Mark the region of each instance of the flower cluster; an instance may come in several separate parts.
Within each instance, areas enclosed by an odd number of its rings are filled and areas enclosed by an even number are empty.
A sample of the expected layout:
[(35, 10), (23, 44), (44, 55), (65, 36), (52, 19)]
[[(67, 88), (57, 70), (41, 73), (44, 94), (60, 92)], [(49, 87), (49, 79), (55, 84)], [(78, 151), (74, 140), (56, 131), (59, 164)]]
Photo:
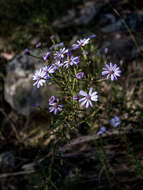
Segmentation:
[(61, 112), (63, 107), (62, 103), (61, 106), (59, 103), (59, 99), (54, 96), (52, 96), (49, 100), (49, 111), (54, 113), (56, 116), (57, 112)]
[[(36, 87), (39, 88), (46, 84), (53, 85), (54, 83), (54, 88), (52, 94), (52, 96), (48, 98), (48, 107), (45, 111), (51, 114), (51, 122), (49, 123), (49, 127), (51, 132), (48, 134), (56, 135), (56, 144), (58, 147), (56, 148), (54, 140), (54, 146), (51, 146), (56, 154), (59, 147), (57, 143), (59, 139), (63, 145), (63, 142), (68, 143), (71, 134), (77, 134), (78, 129), (78, 135), (87, 132), (87, 126), (93, 126), (92, 129), (93, 131), (100, 121), (104, 121), (103, 117), (99, 118), (100, 114), (106, 112), (105, 101), (105, 96), (102, 82), (108, 80), (111, 82), (115, 82), (120, 77), (121, 73), (119, 66), (109, 61), (108, 52), (107, 47), (104, 52), (104, 56), (100, 56), (99, 54), (95, 54), (96, 52), (96, 46), (92, 44), (90, 46), (91, 40), (97, 36), (93, 35), (89, 36), (89, 37), (78, 40), (74, 43), (69, 48), (65, 47), (63, 42), (59, 43), (60, 42), (56, 43), (56, 36), (50, 36), (51, 44), (49, 48), (41, 52), (44, 52), (40, 58), (43, 62), (43, 66), (38, 70), (36, 70), (33, 76), (34, 86), (38, 86)], [(116, 116), (111, 118), (109, 122), (112, 127), (117, 127), (121, 124), (120, 117)], [(96, 132), (96, 136), (99, 137), (104, 134), (108, 133), (107, 127), (100, 125), (100, 129)], [(24, 54), (32, 56), (32, 52), (28, 49), (24, 50)], [(41, 48), (41, 43), (40, 42), (34, 47)], [(35, 108), (40, 109), (40, 105), (35, 103)]]
[[(110, 125), (113, 127), (118, 127), (120, 125), (121, 121), (119, 117), (118, 116), (114, 116), (114, 117), (110, 119)], [(101, 135), (105, 133), (106, 131), (106, 129), (103, 125), (97, 133), (97, 135)]]
[[(54, 42), (53, 44), (43, 56), (42, 58), (44, 62), (45, 66), (36, 71), (33, 76), (34, 86), (36, 85), (38, 89), (45, 84), (47, 80), (51, 80), (55, 82), (63, 91), (68, 93), (64, 95), (70, 100), (70, 96), (73, 102), (79, 103), (79, 108), (85, 108), (94, 107), (94, 103), (98, 101), (98, 92), (92, 90), (96, 88), (94, 76), (91, 77), (91, 74), (85, 73), (86, 69), (88, 72), (88, 67), (89, 63), (82, 63), (88, 60), (84, 57), (89, 55), (85, 46), (89, 43), (91, 39), (97, 37), (94, 35), (92, 35), (87, 38), (81, 39), (74, 43), (71, 48), (65, 48), (63, 42), (58, 44), (55, 43), (55, 37), (51, 37), (51, 41)], [(106, 76), (106, 79), (111, 79), (111, 81), (117, 80), (118, 77), (120, 77), (121, 71), (117, 65), (110, 62), (109, 64), (105, 64), (102, 71), (102, 76), (102, 80), (106, 80), (103, 77)], [(63, 104), (59, 104), (59, 100), (53, 96), (49, 100), (49, 111), (55, 114), (62, 111)], [(76, 51), (82, 51), (82, 55), (78, 55), (74, 56), (75, 49), (79, 49)], [(29, 49), (27, 49), (23, 52), (26, 54), (31, 54)], [(41, 43), (39, 42), (36, 46), (36, 48), (41, 48)], [(88, 85), (88, 81), (90, 81), (89, 83)], [(86, 68), (83, 70), (81, 69)], [(92, 82), (90, 82), (93, 81), (93, 85)], [(86, 82), (87, 79), (87, 84)], [(70, 105), (71, 107), (71, 102)]]

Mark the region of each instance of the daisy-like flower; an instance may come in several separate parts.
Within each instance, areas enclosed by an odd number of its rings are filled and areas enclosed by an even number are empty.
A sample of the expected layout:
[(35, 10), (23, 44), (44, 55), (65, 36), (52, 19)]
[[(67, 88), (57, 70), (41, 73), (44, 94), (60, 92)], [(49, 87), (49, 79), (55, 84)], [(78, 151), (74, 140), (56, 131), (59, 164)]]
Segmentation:
[(53, 102), (56, 100), (55, 96), (51, 96), (49, 99), (49, 104), (55, 103)]
[(43, 67), (43, 71), (47, 74), (51, 73), (49, 74), (51, 74), (55, 72), (55, 68), (52, 64), (51, 66), (47, 66)]
[(55, 49), (58, 47), (63, 47), (64, 45), (64, 43), (62, 41), (61, 43), (53, 45), (48, 49), (52, 50)]
[(97, 135), (100, 135), (106, 132), (106, 129), (103, 125), (98, 132)]
[(52, 98), (51, 96), (50, 100), (51, 99), (49, 102), (49, 107), (50, 105), (49, 110), (49, 111), (54, 113), (54, 115), (58, 114), (56, 113), (60, 111), (61, 113), (63, 106), (63, 105), (58, 104), (59, 100), (60, 99), (56, 99), (52, 101), (51, 102)]
[(72, 49), (74, 50), (80, 47), (82, 47), (89, 43), (90, 38), (83, 38), (85, 39), (81, 39), (77, 41), (77, 43), (72, 45)]
[(66, 57), (72, 57), (72, 49), (70, 47), (67, 51), (66, 55), (68, 56)]
[(119, 117), (117, 116), (113, 117), (110, 121), (110, 124), (114, 127), (118, 127), (116, 126), (120, 125), (121, 122)]
[(102, 76), (107, 75), (107, 79), (111, 78), (112, 82), (113, 80), (117, 80), (117, 77), (121, 77), (120, 76), (121, 71), (119, 67), (115, 64), (113, 65), (110, 61), (110, 64), (106, 64), (106, 68), (105, 66), (103, 69), (102, 75), (104, 75)]
[(36, 70), (35, 74), (33, 76), (33, 80), (36, 81), (33, 85), (33, 86), (37, 85), (37, 88), (41, 88), (39, 87), (44, 85), (43, 84), (46, 82), (47, 76), (45, 75), (45, 71), (42, 70), (44, 69), (39, 69), (41, 70)]
[(104, 51), (105, 54), (107, 54), (109, 50), (108, 48), (105, 48)]
[(51, 52), (47, 52), (43, 57), (44, 61), (46, 61), (51, 54)]
[(97, 37), (95, 36), (97, 35), (93, 34), (89, 36), (90, 39), (95, 38)]
[(35, 106), (33, 107), (38, 108), (39, 106), (39, 104), (37, 103), (33, 105)]
[(59, 67), (62, 67), (64, 63), (63, 62), (62, 64), (60, 60), (56, 60), (56, 62), (52, 64), (52, 65), (56, 71)]
[(75, 65), (76, 65), (80, 62), (79, 57), (80, 56), (74, 57), (75, 56), (70, 56), (70, 58), (69, 56), (65, 62), (64, 60), (64, 67), (68, 68), (70, 64), (72, 66)]
[(49, 37), (51, 38), (49, 39), (53, 40), (57, 37), (54, 35), (53, 35)]
[(78, 95), (74, 95), (73, 97), (73, 101), (74, 99), (75, 101), (79, 100), (79, 96)]
[(30, 55), (30, 50), (29, 49), (25, 49), (24, 52), (25, 56), (26, 54), (29, 55)]
[(37, 43), (35, 47), (38, 48), (41, 46), (41, 42)]
[(79, 96), (83, 96), (83, 98), (79, 99), (79, 101), (81, 104), (80, 103), (81, 107), (84, 106), (87, 108), (90, 106), (93, 107), (92, 101), (96, 102), (97, 100), (98, 102), (98, 95), (96, 91), (94, 92), (92, 92), (93, 88), (91, 87), (90, 86), (89, 93), (86, 92), (82, 90), (80, 90), (79, 95)]
[(55, 52), (54, 56), (56, 57), (53, 57), (57, 60), (62, 60), (60, 59), (64, 58), (64, 54), (68, 52), (68, 50), (64, 48), (59, 49), (61, 50)]
[(76, 74), (76, 78), (80, 80), (83, 78), (84, 74), (84, 72), (80, 72)]

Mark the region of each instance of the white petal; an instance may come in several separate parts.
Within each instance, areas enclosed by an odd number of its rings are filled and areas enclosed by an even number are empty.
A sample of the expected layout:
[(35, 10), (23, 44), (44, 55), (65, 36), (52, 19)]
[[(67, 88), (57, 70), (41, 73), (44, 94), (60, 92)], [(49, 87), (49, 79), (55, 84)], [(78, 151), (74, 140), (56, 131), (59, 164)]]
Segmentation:
[(55, 116), (58, 110), (56, 108), (54, 111)]
[(87, 100), (84, 101), (79, 105), (84, 106), (86, 104)]
[(91, 99), (93, 101), (98, 101), (98, 96), (96, 95), (97, 96), (92, 96)]
[(116, 76), (120, 76), (120, 73), (118, 72), (115, 73)]
[(113, 82), (114, 78), (114, 75), (112, 73), (111, 75), (111, 79)]
[(117, 80), (117, 78), (115, 74), (112, 76), (114, 76), (114, 80)]
[(86, 97), (79, 99), (79, 102), (81, 102), (87, 99), (86, 98)]
[(117, 65), (115, 63), (112, 68), (114, 71), (117, 69)]
[(85, 91), (81, 90), (80, 89), (79, 95), (83, 96), (87, 96), (87, 93)]
[(110, 68), (111, 67), (107, 64), (104, 66), (106, 66), (106, 70), (109, 70)]
[(107, 76), (107, 79), (109, 79), (110, 75), (109, 73)]
[(111, 61), (110, 64), (110, 68), (113, 69), (113, 66)]
[(87, 100), (86, 104), (86, 108), (90, 107), (89, 106), (89, 102)]
[(96, 90), (95, 92), (92, 93), (91, 97), (94, 96), (98, 95), (97, 94)]
[(92, 94), (93, 87), (90, 87), (89, 92), (90, 97)]
[(33, 86), (37, 85), (38, 81), (36, 81), (33, 85)]
[(93, 107), (93, 105), (91, 101), (89, 101), (90, 106)]
[(107, 71), (103, 71), (102, 74), (103, 75), (105, 75), (109, 73), (109, 71), (105, 70)]
[(50, 107), (49, 110), (51, 112), (55, 111), (54, 110), (54, 107)]
[(37, 88), (40, 88), (40, 83), (37, 83)]

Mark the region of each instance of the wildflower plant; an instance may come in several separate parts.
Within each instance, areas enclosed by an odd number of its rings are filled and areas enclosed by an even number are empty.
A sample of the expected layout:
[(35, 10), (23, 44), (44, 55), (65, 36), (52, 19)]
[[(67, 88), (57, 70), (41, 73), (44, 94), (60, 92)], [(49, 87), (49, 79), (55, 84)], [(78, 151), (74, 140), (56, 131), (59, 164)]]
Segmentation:
[[(95, 40), (93, 36), (79, 40), (69, 47), (64, 47), (64, 43), (56, 43), (55, 38), (52, 37), (51, 41), (52, 43), (50, 46), (40, 59), (43, 63), (43, 66), (33, 74), (33, 84), (34, 88), (41, 88), (47, 85), (55, 84), (59, 95), (53, 93), (51, 97), (47, 98), (47, 111), (50, 115), (50, 123), (49, 127), (50, 129), (49, 136), (55, 134), (53, 135), (57, 137), (55, 143), (52, 144), (54, 154), (53, 155), (48, 175), (49, 176), (48, 183), (51, 179), (52, 168), (53, 160), (59, 145), (60, 147), (60, 143), (67, 143), (70, 139), (69, 132), (73, 131), (77, 132), (81, 127), (87, 127), (85, 126), (92, 127), (96, 120), (98, 126), (95, 130), (97, 137), (107, 136), (109, 131), (108, 127), (114, 130), (119, 129), (122, 123), (120, 117), (116, 116), (112, 117), (113, 118), (108, 117), (108, 123), (102, 123), (100, 119), (100, 113), (105, 111), (107, 114), (109, 110), (105, 110), (106, 106), (105, 105), (106, 101), (104, 101), (106, 94), (104, 94), (104, 89), (102, 89), (103, 85), (114, 84), (116, 85), (121, 76), (121, 71), (120, 67), (116, 64), (112, 62), (108, 56), (108, 48), (104, 53), (103, 57), (98, 54), (99, 52), (95, 45)], [(99, 153), (99, 157), (101, 157), (101, 162), (105, 171), (109, 181), (111, 180), (109, 174), (108, 168), (112, 168), (112, 166), (108, 163), (108, 159), (105, 154), (102, 140), (101, 138), (101, 142), (95, 142)], [(33, 56), (28, 48), (23, 52), (28, 55)], [(37, 44), (38, 48), (42, 48), (42, 45)], [(126, 137), (124, 138), (122, 137), (124, 142), (126, 141)], [(35, 107), (40, 107), (40, 105), (35, 105)], [(110, 106), (110, 111), (112, 109)], [(113, 115), (113, 111), (111, 114)]]
[[(118, 66), (107, 59), (106, 60), (102, 59), (97, 60), (92, 56), (91, 52), (96, 53), (97, 49), (94, 49), (95, 45), (92, 44), (95, 43), (95, 34), (88, 37), (78, 40), (70, 47), (65, 47), (63, 42), (56, 44), (55, 37), (51, 37), (51, 45), (40, 59), (43, 60), (43, 67), (36, 71), (33, 75), (33, 85), (40, 89), (44, 85), (55, 84), (60, 94), (57, 98), (55, 94), (49, 98), (49, 103), (47, 103), (48, 111), (51, 115), (51, 124), (52, 128), (56, 128), (58, 126), (60, 134), (65, 128), (72, 129), (76, 129), (84, 122), (88, 123), (88, 125), (92, 125), (98, 115), (98, 112), (103, 108), (102, 101), (102, 97), (101, 86), (102, 82), (108, 80), (112, 80), (109, 82), (114, 82), (120, 77), (121, 73), (119, 66)], [(32, 56), (32, 55), (29, 49), (27, 49), (23, 52)], [(38, 43), (35, 48), (42, 48), (42, 43)]]

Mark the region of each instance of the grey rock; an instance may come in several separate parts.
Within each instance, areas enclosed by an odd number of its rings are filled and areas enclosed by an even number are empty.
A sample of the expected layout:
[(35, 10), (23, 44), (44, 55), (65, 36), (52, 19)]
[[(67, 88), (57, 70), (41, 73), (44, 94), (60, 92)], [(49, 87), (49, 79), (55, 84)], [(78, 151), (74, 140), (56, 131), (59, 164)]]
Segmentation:
[(143, 25), (143, 14), (142, 12), (138, 12), (136, 13), (131, 13), (126, 16), (125, 19), (120, 19), (116, 22), (108, 25), (101, 29), (102, 32), (107, 33), (123, 32), (129, 31), (128, 30), (128, 29), (132, 31), (133, 32), (135, 32), (139, 30), (143, 30), (142, 23)]
[(73, 10), (69, 10), (67, 14), (68, 15), (63, 16), (62, 18), (58, 19), (53, 22), (53, 26), (59, 28), (65, 28), (69, 27), (73, 25), (73, 21), (75, 18), (76, 13), (75, 10), (71, 9)]
[(70, 27), (75, 25), (77, 26), (86, 25), (90, 23), (99, 13), (101, 9), (104, 5), (104, 3), (102, 2), (87, 1), (89, 2), (85, 2), (83, 6), (79, 7), (76, 9), (69, 10), (67, 15), (63, 16), (62, 18), (58, 19), (53, 22), (53, 26), (60, 28), (65, 28)]
[(124, 20), (122, 19), (119, 20), (115, 23), (110, 24), (105, 27), (101, 29), (102, 32), (107, 33), (120, 32), (125, 30), (125, 28), (123, 24)]
[(139, 57), (140, 53), (139, 49), (137, 49), (133, 41), (128, 37), (124, 36), (125, 37), (121, 36), (120, 37), (120, 38), (113, 37), (113, 38), (109, 40), (111, 41), (104, 41), (102, 45), (101, 46), (101, 51), (104, 52), (104, 49), (107, 48), (109, 49), (109, 54), (112, 55), (112, 59), (120, 61), (120, 59), (126, 60), (129, 61), (134, 59), (138, 57)]
[(108, 14), (104, 14), (100, 16), (99, 21), (100, 26), (106, 26), (104, 25), (114, 24), (116, 21), (116, 19), (114, 15), (109, 13)]
[[(40, 106), (44, 108), (47, 107), (48, 103), (47, 98), (51, 95), (55, 88), (54, 86), (50, 85), (46, 85), (38, 90), (37, 87), (33, 86), (33, 82), (32, 77), (36, 70), (42, 67), (43, 65), (43, 61), (39, 59), (39, 60), (30, 56), (29, 56), (22, 53), (18, 55), (8, 64), (7, 71), (7, 75), (5, 79), (5, 84), (4, 95), (5, 99), (12, 107), (15, 110), (20, 114), (28, 116), (31, 112), (35, 111), (35, 109), (34, 105), (36, 104), (40, 104)], [(32, 51), (32, 54), (36, 56), (42, 56), (41, 50), (37, 49)]]
[(76, 25), (86, 25), (90, 23), (94, 18), (94, 17), (98, 15), (100, 11), (103, 6), (103, 3), (102, 3), (89, 2), (85, 3), (84, 9), (83, 7), (80, 11), (80, 16), (75, 19), (74, 22)]

